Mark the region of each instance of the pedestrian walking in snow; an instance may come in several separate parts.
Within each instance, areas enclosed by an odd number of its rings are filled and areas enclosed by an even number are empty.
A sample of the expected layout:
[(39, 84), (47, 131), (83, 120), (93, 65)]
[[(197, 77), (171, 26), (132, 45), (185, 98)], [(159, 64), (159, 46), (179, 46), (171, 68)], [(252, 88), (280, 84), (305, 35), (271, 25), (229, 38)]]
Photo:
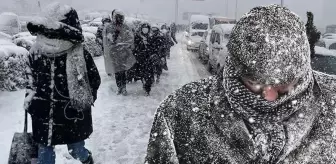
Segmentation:
[(116, 83), (118, 88), (118, 94), (127, 95), (126, 85), (127, 81), (126, 76), (126, 71), (130, 69), (134, 65), (135, 61), (136, 61), (132, 51), (133, 47), (134, 37), (132, 32), (130, 28), (124, 23), (125, 17), (123, 13), (117, 9), (112, 12), (112, 23), (109, 24), (104, 28), (103, 33), (104, 55), (105, 63), (105, 68), (108, 75), (115, 74)]
[(107, 15), (103, 17), (102, 20), (102, 25), (99, 26), (97, 30), (96, 37), (96, 41), (98, 44), (99, 45), (103, 48), (103, 31), (105, 26), (109, 23), (111, 23), (111, 17), (110, 19), (109, 15)]
[(176, 39), (177, 28), (175, 23), (172, 23), (170, 27), (171, 34), (171, 38), (172, 38), (175, 44), (177, 44), (178, 43)]
[(149, 95), (151, 90), (151, 87), (153, 83), (154, 75), (154, 65), (152, 61), (151, 60), (153, 54), (152, 51), (153, 50), (150, 35), (151, 26), (147, 23), (143, 23), (140, 27), (136, 35), (135, 34), (134, 45), (135, 46), (134, 51), (136, 58), (137, 62), (138, 62), (143, 83), (143, 87), (147, 95)]
[(93, 130), (92, 123), (91, 107), (97, 98), (97, 93), (100, 83), (100, 77), (93, 59), (87, 50), (83, 48), (83, 44), (84, 39), (76, 10), (66, 5), (62, 5), (58, 3), (53, 3), (44, 10), (44, 16), (27, 24), (27, 28), (33, 35), (37, 35), (36, 43), (31, 48), (26, 70), (28, 82), (25, 103), (25, 108), (30, 114), (32, 118), (33, 139), (39, 144), (38, 151), (38, 164), (55, 164), (55, 157), (54, 145), (67, 144), (69, 152), (74, 158), (79, 160), (85, 164), (93, 164), (91, 152), (84, 147), (85, 143), (84, 140), (90, 136)]
[[(165, 47), (165, 53), (166, 59), (170, 59), (170, 50), (173, 45), (174, 47), (174, 43), (171, 35), (170, 28), (166, 26), (168, 25), (165, 24), (163, 26), (162, 24), (161, 31), (162, 33), (165, 38), (165, 43), (164, 41), (165, 45), (164, 43)], [(168, 70), (168, 67), (167, 68)]]
[(162, 35), (158, 26), (152, 26), (151, 44), (152, 52), (152, 60), (151, 60), (154, 66), (154, 75), (156, 75), (156, 83), (159, 83), (160, 81), (160, 75), (161, 77), (163, 67), (166, 63), (167, 62), (163, 63), (164, 60), (165, 62), (164, 46), (164, 42), (165, 38)]
[(178, 163), (182, 164), (189, 163), (199, 164), (204, 163), (222, 164), (227, 163), (243, 164), (248, 163), (268, 164), (283, 163), (336, 163), (335, 151), (336, 147), (335, 128), (336, 115), (335, 111), (336, 85), (335, 77), (312, 70), (310, 63), (310, 50), (304, 24), (297, 15), (286, 8), (274, 5), (253, 8), (238, 21), (232, 31), (228, 46), (229, 55), (225, 58), (224, 75), (219, 75), (187, 84), (170, 95), (158, 108), (150, 135), (146, 160), (148, 164)]

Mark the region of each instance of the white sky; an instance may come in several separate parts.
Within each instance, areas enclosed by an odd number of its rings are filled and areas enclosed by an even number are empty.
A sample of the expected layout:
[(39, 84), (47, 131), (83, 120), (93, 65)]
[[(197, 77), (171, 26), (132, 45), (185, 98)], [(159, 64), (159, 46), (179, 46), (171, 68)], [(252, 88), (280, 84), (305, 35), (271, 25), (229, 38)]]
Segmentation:
[[(175, 4), (176, 0), (143, 0), (144, 2), (140, 4), (140, 0), (58, 0), (72, 6), (78, 10), (112, 10), (116, 8), (124, 10), (127, 13), (141, 13), (166, 20), (173, 21), (175, 17)], [(332, 6), (336, 6), (336, 0), (284, 0), (286, 6), (302, 17), (305, 22), (306, 11), (312, 11), (315, 15), (315, 23), (321, 27), (323, 27), (327, 24), (331, 24), (336, 23), (336, 20), (333, 16), (335, 12)], [(195, 12), (216, 13), (224, 15), (227, 13), (229, 17), (235, 17), (235, 6), (236, 0), (207, 0), (203, 1), (183, 0), (179, 0), (179, 22), (182, 22), (182, 16), (184, 12)], [(26, 12), (27, 10), (36, 11), (37, 0), (1, 0), (0, 11), (11, 10), (18, 12)], [(271, 4), (275, 3), (280, 4), (280, 0), (238, 0), (238, 17), (247, 12), (253, 7), (260, 5)], [(42, 6), (54, 0), (41, 0)], [(26, 5), (15, 5), (15, 2), (26, 2)], [(225, 6), (228, 1), (228, 7)], [(226, 12), (226, 7), (229, 10)]]

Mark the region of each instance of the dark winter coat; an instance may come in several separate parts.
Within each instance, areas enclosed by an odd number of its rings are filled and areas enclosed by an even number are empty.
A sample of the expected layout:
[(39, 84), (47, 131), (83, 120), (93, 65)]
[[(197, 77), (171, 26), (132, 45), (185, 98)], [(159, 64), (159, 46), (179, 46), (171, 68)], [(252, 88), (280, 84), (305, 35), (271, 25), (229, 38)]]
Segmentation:
[[(134, 42), (134, 53), (137, 60), (140, 65), (145, 65), (149, 63), (150, 63), (150, 58), (153, 53), (153, 48), (151, 47), (153, 44), (153, 43), (149, 35), (142, 35), (141, 32), (139, 32), (135, 35)], [(146, 38), (146, 40), (143, 39)]]
[(100, 25), (97, 30), (96, 37), (96, 41), (99, 45), (103, 46), (103, 32), (105, 25)]
[(170, 32), (167, 32), (162, 34), (165, 39), (164, 42), (164, 50), (166, 51), (170, 51), (170, 49), (173, 45), (174, 47), (174, 41), (173, 43), (172, 38)]
[(150, 41), (151, 39), (151, 43), (152, 53), (154, 54), (156, 54), (160, 57), (164, 57), (164, 46), (165, 38), (159, 33), (160, 34), (155, 34), (151, 36)]
[[(43, 55), (32, 53), (29, 57), (28, 64), (31, 70), (31, 74), (33, 78), (33, 86), (27, 85), (28, 90), (35, 88), (36, 92), (28, 108), (28, 112), (32, 115), (32, 127), (34, 140), (38, 143), (46, 145), (51, 142), (51, 145), (66, 144), (78, 142), (87, 139), (93, 131), (91, 109), (84, 109), (83, 112), (75, 110), (69, 102), (69, 93), (67, 81), (66, 65), (67, 55), (63, 55), (55, 58), (49, 58)], [(84, 49), (84, 55), (88, 72), (89, 82), (91, 87), (94, 100), (97, 98), (97, 91), (101, 82), (99, 74), (93, 59), (87, 50)], [(50, 88), (52, 80), (54, 83), (54, 87)], [(54, 65), (54, 74), (52, 74), (52, 65)], [(52, 112), (52, 117), (49, 116)], [(53, 77), (54, 75), (54, 79), (50, 79)]]
[[(230, 105), (223, 86), (223, 78), (218, 76), (187, 84), (175, 92), (171, 95), (161, 104), (156, 113), (150, 136), (146, 161), (150, 164), (221, 164), (228, 163), (237, 164), (252, 163), (253, 152), (254, 148), (248, 131), (243, 120), (233, 111)], [(335, 96), (336, 98), (335, 78), (325, 74), (314, 72), (316, 82), (313, 89), (318, 91), (314, 93), (315, 99), (313, 105), (308, 107), (317, 113), (311, 118), (307, 118), (304, 112), (301, 117), (296, 113), (302, 119), (310, 119), (314, 120), (306, 132), (298, 123), (294, 125), (289, 117), (286, 128), (287, 143), (283, 151), (279, 157), (276, 157), (280, 163), (316, 164), (325, 163), (336, 163), (335, 151), (336, 147), (335, 118)], [(302, 142), (295, 141), (296, 137), (306, 133)]]

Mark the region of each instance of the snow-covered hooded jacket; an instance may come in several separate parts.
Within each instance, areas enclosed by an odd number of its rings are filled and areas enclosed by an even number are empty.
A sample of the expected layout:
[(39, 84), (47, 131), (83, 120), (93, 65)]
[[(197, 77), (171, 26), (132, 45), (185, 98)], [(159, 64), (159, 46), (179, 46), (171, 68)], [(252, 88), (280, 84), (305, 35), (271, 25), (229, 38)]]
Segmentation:
[(93, 131), (92, 127), (91, 106), (97, 97), (97, 93), (100, 83), (100, 77), (98, 71), (91, 55), (82, 45), (83, 37), (77, 13), (74, 9), (69, 6), (58, 3), (53, 3), (45, 8), (44, 17), (37, 19), (27, 24), (28, 29), (33, 35), (37, 35), (36, 43), (32, 47), (27, 62), (26, 75), (27, 73), (27, 90), (25, 102), (25, 107), (32, 116), (32, 122), (33, 136), (36, 143), (47, 145), (68, 144), (85, 140)]
[(112, 16), (112, 22), (105, 27), (103, 31), (103, 44), (104, 48), (105, 66), (107, 74), (112, 74), (130, 69), (136, 61), (133, 55), (132, 50), (134, 46), (134, 36), (131, 30), (124, 21), (120, 27), (116, 25), (116, 19), (117, 15), (125, 17), (121, 11), (115, 10)]
[[(276, 5), (255, 7), (240, 19), (233, 29), (228, 47), (230, 53), (227, 58), (223, 74), (187, 84), (173, 93), (161, 104), (157, 110), (151, 132), (147, 151), (146, 162), (150, 164), (161, 164), (165, 163), (180, 164), (197, 164), (212, 163), (217, 164), (230, 163), (234, 164), (251, 163), (336, 163), (335, 151), (336, 146), (335, 119), (335, 101), (336, 81), (335, 77), (312, 70), (310, 64), (310, 55), (309, 46), (303, 22), (301, 22), (298, 16), (287, 9)], [(270, 102), (253, 93), (245, 87), (241, 80), (241, 76), (248, 76), (259, 82), (266, 82), (271, 85), (288, 83), (295, 79), (299, 81), (292, 91), (281, 96), (274, 102)]]
[(103, 46), (103, 34), (104, 26), (105, 28), (106, 24), (111, 23), (111, 20), (109, 15), (105, 15), (104, 17), (103, 15), (102, 21), (102, 25), (99, 26), (97, 30), (96, 37), (96, 42), (102, 46)]

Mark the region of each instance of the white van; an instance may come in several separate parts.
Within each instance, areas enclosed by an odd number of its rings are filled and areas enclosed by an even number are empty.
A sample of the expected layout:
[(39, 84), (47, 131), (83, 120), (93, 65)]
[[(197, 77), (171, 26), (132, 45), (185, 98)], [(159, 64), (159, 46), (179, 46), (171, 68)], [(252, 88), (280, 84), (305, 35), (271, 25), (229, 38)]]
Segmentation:
[(14, 35), (19, 33), (20, 31), (21, 33), (21, 27), (18, 15), (17, 15), (13, 13), (3, 13), (1, 14), (0, 15), (0, 32), (2, 32), (10, 35)]
[(187, 44), (187, 50), (198, 50), (200, 45), (200, 43), (205, 32), (209, 30), (210, 28), (210, 26), (209, 17), (204, 15), (191, 15), (189, 22), (189, 26), (187, 30), (187, 36), (186, 34)]
[(210, 73), (218, 73), (223, 68), (225, 60), (224, 60), (226, 55), (228, 54), (228, 51), (226, 46), (229, 40), (232, 29), (235, 25), (236, 24), (221, 24), (219, 25), (215, 25), (212, 30), (210, 38), (209, 49), (209, 58), (208, 62), (207, 67)]

